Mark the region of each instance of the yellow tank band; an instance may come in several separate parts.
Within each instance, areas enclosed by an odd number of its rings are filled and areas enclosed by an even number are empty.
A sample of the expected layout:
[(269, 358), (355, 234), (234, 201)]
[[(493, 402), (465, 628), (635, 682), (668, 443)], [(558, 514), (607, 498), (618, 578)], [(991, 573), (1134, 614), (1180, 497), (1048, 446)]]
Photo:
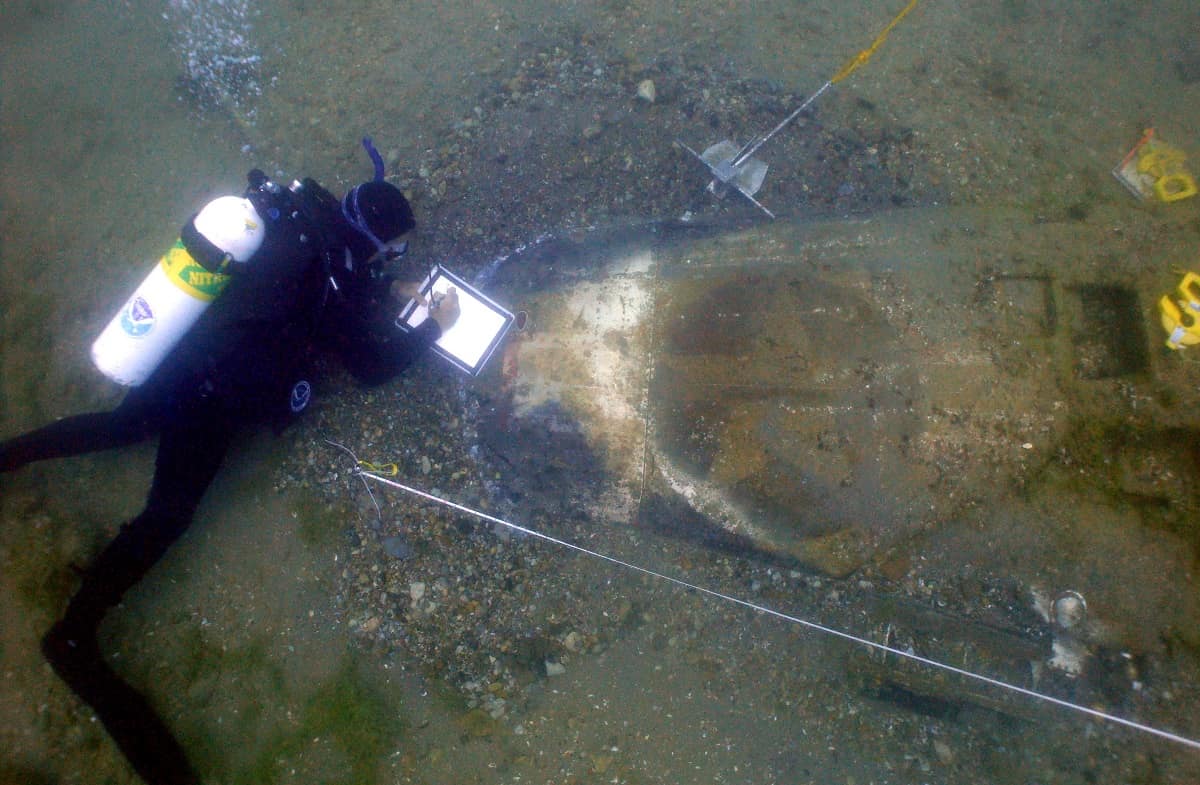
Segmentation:
[(229, 281), (230, 275), (226, 273), (215, 273), (206, 269), (193, 258), (183, 245), (182, 241), (177, 239), (175, 243), (160, 260), (160, 264), (168, 278), (181, 290), (201, 301), (211, 302), (222, 292)]

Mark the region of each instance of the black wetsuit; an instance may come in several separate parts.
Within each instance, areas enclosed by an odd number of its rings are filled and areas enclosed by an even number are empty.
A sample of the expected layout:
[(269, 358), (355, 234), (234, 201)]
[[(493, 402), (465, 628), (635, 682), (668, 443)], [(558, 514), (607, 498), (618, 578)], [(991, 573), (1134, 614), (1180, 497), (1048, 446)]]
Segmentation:
[(154, 476), (144, 511), (127, 523), (88, 568), (62, 619), (44, 637), (42, 650), (56, 671), (93, 710), (141, 777), (153, 785), (173, 785), (199, 782), (179, 745), (142, 695), (126, 684), (101, 660), (96, 634), (103, 617), (187, 529), (239, 426), (289, 417), (292, 385), (305, 375), (311, 348), (325, 346), (341, 356), (351, 373), (367, 384), (383, 383), (403, 370), (441, 334), (432, 319), (412, 333), (375, 329), (384, 287), (354, 269), (342, 238), (347, 227), (340, 225), (323, 189), (306, 180), (307, 192), (327, 199), (302, 211), (290, 209), (292, 196), (281, 194), (282, 211), (260, 204), (260, 211), (271, 211), (263, 246), (146, 382), (130, 391), (114, 411), (72, 416), (0, 444), (0, 471), (9, 471), (35, 461), (128, 445), (159, 434)]

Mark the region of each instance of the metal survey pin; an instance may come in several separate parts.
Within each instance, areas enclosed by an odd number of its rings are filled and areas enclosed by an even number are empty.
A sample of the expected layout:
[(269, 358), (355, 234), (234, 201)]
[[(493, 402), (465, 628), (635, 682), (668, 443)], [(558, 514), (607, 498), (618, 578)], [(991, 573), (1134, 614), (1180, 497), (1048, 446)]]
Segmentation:
[(710, 146), (702, 153), (698, 153), (680, 141), (681, 146), (707, 166), (713, 177), (706, 189), (718, 198), (723, 199), (732, 187), (772, 218), (774, 214), (754, 197), (761, 187), (766, 175), (768, 165), (759, 159), (743, 154), (749, 147), (740, 148), (730, 140), (723, 140)]
[(772, 129), (739, 148), (732, 141), (723, 140), (709, 147), (700, 155), (682, 142), (678, 143), (707, 166), (713, 177), (706, 189), (719, 198), (723, 198), (731, 186), (774, 219), (774, 214), (754, 198), (766, 175), (767, 165), (752, 156), (756, 151), (787, 126), (824, 93), (868, 61), (883, 43), (892, 30), (916, 5), (919, 0), (910, 0), (907, 4), (872, 42), (870, 46), (849, 59), (841, 69)]
[(730, 187), (734, 188), (774, 220), (775, 214), (754, 198), (765, 178), (769, 165), (752, 156), (756, 151), (793, 121), (818, 98), (832, 86), (834, 81), (830, 79), (770, 131), (755, 138), (741, 148), (729, 140), (723, 140), (710, 146), (700, 155), (685, 144), (679, 143), (708, 167), (714, 178), (707, 186), (707, 190), (719, 198), (724, 198)]

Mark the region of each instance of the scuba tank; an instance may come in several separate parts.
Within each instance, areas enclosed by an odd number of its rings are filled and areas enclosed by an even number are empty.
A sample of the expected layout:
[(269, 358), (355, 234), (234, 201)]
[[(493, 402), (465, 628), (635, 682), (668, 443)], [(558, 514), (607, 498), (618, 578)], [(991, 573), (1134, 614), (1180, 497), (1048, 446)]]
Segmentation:
[[(146, 381), (227, 285), (237, 266), (260, 254), (252, 274), (263, 282), (289, 280), (316, 254), (326, 286), (319, 307), (332, 295), (350, 296), (387, 291), (392, 278), (382, 266), (402, 256), (404, 244), (387, 246), (376, 232), (391, 238), (413, 228), (411, 209), (399, 190), (384, 182), (384, 162), (368, 137), (361, 141), (374, 163), (375, 180), (353, 188), (342, 203), (310, 178), (282, 189), (257, 168), (248, 174), (249, 185), (242, 197), (224, 196), (210, 202), (184, 226), (177, 240), (92, 344), (92, 358), (99, 371), (120, 384), (134, 387)], [(338, 229), (344, 224), (353, 239), (347, 240)], [(277, 301), (283, 290), (272, 286), (270, 291)], [(352, 252), (352, 241), (363, 247)]]
[(117, 383), (128, 386), (138, 386), (149, 377), (229, 282), (232, 263), (245, 263), (261, 246), (265, 233), (263, 220), (250, 199), (225, 195), (211, 201), (185, 225), (178, 240), (164, 255), (93, 343), (91, 353), (93, 361), (100, 371)]

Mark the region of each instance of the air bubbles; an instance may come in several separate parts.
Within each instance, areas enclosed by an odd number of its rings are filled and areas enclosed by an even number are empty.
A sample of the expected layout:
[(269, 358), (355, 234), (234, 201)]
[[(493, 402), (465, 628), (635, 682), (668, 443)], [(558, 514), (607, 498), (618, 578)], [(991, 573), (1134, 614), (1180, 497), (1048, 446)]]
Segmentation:
[(262, 94), (261, 73), (262, 59), (252, 39), (253, 21), (256, 13), (250, 0), (172, 0), (168, 6), (167, 19), (173, 23), (172, 42), (182, 58), (183, 70), (179, 80), (180, 85), (201, 110), (225, 110), (241, 122), (254, 123), (255, 101)]

